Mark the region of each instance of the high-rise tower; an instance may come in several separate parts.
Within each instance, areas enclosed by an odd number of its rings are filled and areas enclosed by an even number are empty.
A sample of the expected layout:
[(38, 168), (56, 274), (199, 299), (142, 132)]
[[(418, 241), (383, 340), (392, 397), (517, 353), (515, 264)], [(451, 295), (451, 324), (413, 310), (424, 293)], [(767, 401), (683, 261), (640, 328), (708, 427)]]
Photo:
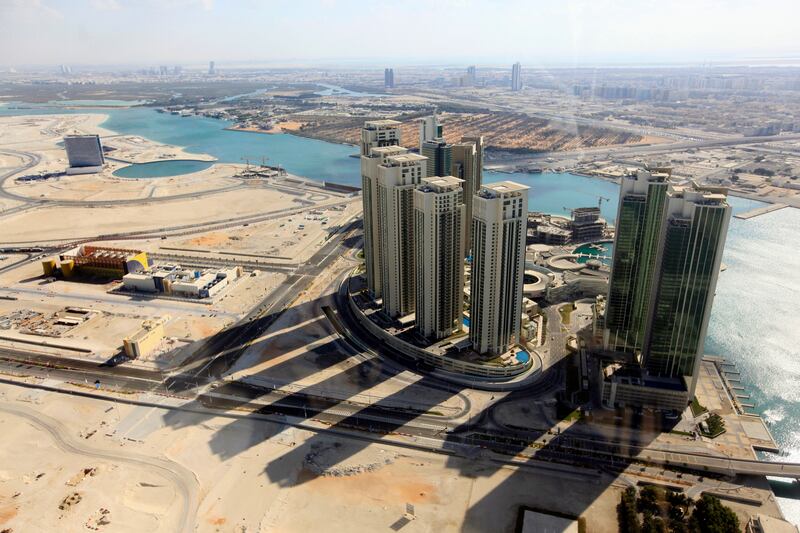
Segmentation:
[(394, 72), (393, 68), (385, 68), (384, 75), (384, 88), (394, 88), (395, 86), (394, 76)]
[(522, 83), (521, 72), (521, 64), (518, 62), (512, 66), (512, 72), (511, 87), (512, 91), (521, 91), (523, 87)]
[(428, 158), (427, 173), (427, 177), (437, 176), (441, 177), (450, 175), (452, 170), (452, 146), (441, 138), (437, 138), (422, 143), (421, 154)]
[(443, 136), (443, 131), (442, 127), (439, 123), (435, 112), (433, 115), (420, 119), (419, 124), (419, 149), (421, 154), (425, 142), (444, 137)]
[(381, 277), (382, 269), (380, 251), (380, 232), (378, 222), (378, 203), (377, 190), (378, 166), (385, 162), (386, 158), (392, 155), (398, 155), (408, 151), (400, 146), (400, 123), (392, 120), (367, 121), (361, 131), (361, 159), (362, 193), (364, 231), (364, 251), (368, 288), (375, 298), (381, 297), (382, 282)]
[(420, 334), (432, 340), (438, 340), (449, 336), (461, 328), (464, 287), (464, 235), (465, 211), (462, 188), (463, 180), (451, 176), (422, 179), (422, 184), (414, 192), (415, 225), (414, 233), (416, 272), (416, 326)]
[(378, 210), (378, 223), (380, 238), (381, 290), (384, 311), (391, 317), (402, 317), (415, 311), (416, 289), (414, 230), (414, 191), (426, 174), (426, 158), (420, 155), (408, 153), (387, 157), (385, 163), (378, 166), (378, 184), (377, 188)]
[(477, 81), (477, 71), (475, 66), (468, 66), (466, 76), (464, 79), (464, 85), (469, 86), (474, 86)]
[(528, 198), (528, 187), (512, 182), (506, 181), (483, 186), (473, 200), (473, 259), (471, 275), (470, 322), (470, 339), (475, 350), (481, 353), (499, 354), (507, 350), (510, 344), (519, 340), (521, 316)]
[(640, 169), (637, 173), (623, 177), (620, 187), (620, 201), (615, 231), (614, 254), (605, 318), (606, 330), (604, 343), (607, 349), (639, 354), (643, 347), (645, 329), (652, 291), (652, 282), (656, 264), (659, 240), (663, 224), (669, 176), (665, 173), (653, 173)]
[[(472, 198), (482, 186), (482, 165), (484, 145), (483, 136), (476, 137), (462, 137), (461, 142), (452, 145), (452, 152), (451, 175), (464, 180), (463, 188), (466, 211), (465, 215), (467, 222), (472, 220)], [(468, 255), (472, 246), (471, 222), (466, 225), (465, 232), (465, 242), (464, 251)]]
[(649, 375), (672, 378), (687, 377), (690, 398), (693, 397), (701, 360), (731, 212), (724, 189), (695, 187), (671, 187), (667, 194), (666, 211), (653, 285), (653, 295), (645, 338), (644, 365)]

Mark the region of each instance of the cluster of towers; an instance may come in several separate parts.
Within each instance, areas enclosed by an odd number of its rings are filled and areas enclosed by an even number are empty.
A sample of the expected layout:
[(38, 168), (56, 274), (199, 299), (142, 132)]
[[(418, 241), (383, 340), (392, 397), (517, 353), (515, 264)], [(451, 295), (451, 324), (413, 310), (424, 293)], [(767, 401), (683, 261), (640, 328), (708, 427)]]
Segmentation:
[(731, 211), (724, 189), (696, 185), (680, 186), (669, 183), (668, 172), (641, 170), (622, 179), (616, 232), (613, 265), (605, 314), (604, 347), (609, 350), (633, 355), (649, 377), (676, 380), (685, 379), (690, 397), (694, 394)]
[(509, 181), (482, 186), (483, 137), (465, 137), (453, 145), (444, 140), (441, 126), (433, 115), (420, 122), (420, 154), (413, 153), (400, 145), (400, 123), (392, 120), (367, 121), (361, 131), (361, 163), (365, 242), (364, 247), (368, 288), (375, 299), (381, 301), (384, 312), (393, 319), (414, 314), (417, 331), (431, 341), (450, 336), (462, 328), (466, 262), (471, 256), (470, 305), (470, 340), (479, 353), (500, 354), (519, 338), (527, 211), (527, 188)]

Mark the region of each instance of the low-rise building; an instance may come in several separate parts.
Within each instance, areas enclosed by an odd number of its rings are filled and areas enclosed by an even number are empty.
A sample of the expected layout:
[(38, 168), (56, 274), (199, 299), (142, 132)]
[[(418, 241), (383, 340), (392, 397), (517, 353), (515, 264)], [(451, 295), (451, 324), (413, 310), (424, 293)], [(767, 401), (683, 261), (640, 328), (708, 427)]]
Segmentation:
[(165, 337), (164, 325), (169, 321), (170, 316), (164, 316), (155, 320), (148, 320), (143, 323), (141, 329), (132, 335), (123, 339), (123, 347), (126, 355), (132, 359), (147, 358), (157, 349)]
[(117, 279), (123, 278), (126, 274), (141, 272), (149, 268), (150, 263), (146, 252), (138, 250), (103, 247), (88, 245), (82, 245), (59, 255), (59, 265), (53, 258), (42, 262), (44, 275), (50, 276), (60, 271), (64, 278), (70, 278), (77, 274), (93, 275)]
[(215, 296), (231, 282), (241, 277), (242, 271), (241, 267), (207, 271), (189, 270), (183, 270), (176, 266), (160, 266), (144, 272), (128, 274), (123, 277), (123, 288), (128, 291), (151, 293), (160, 293), (188, 298), (207, 298)]

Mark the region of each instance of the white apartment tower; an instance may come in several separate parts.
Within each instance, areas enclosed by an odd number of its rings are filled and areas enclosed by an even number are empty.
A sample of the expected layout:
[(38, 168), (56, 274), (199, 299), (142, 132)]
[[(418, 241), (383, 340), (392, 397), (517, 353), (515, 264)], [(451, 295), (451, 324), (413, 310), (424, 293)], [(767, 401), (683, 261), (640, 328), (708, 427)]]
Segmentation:
[(400, 123), (392, 120), (367, 121), (361, 131), (361, 160), (362, 192), (364, 231), (364, 251), (368, 288), (375, 298), (381, 297), (380, 235), (377, 220), (378, 207), (377, 192), (378, 165), (384, 163), (387, 157), (407, 152), (405, 148), (400, 147)]
[(435, 112), (433, 115), (420, 119), (419, 124), (419, 149), (421, 154), (423, 146), (426, 142), (441, 138), (442, 138), (443, 132), (442, 126), (439, 123)]
[(510, 344), (518, 341), (519, 337), (522, 308), (526, 229), (528, 206), (528, 187), (512, 182), (506, 181), (483, 186), (473, 198), (473, 217), (472, 222), (473, 244), (473, 259), (471, 275), (470, 338), (474, 349), (480, 353), (499, 355), (508, 349)]
[(407, 315), (415, 311), (416, 289), (415, 279), (414, 214), (414, 191), (426, 174), (427, 158), (417, 154), (408, 153), (386, 157), (386, 163), (378, 165), (377, 195), (378, 205), (377, 219), (379, 236), (381, 275), (381, 293), (384, 311), (391, 317), (395, 318)]
[(446, 338), (461, 328), (464, 287), (464, 243), (465, 209), (463, 199), (462, 180), (452, 176), (424, 178), (422, 184), (414, 192), (414, 234), (416, 277), (416, 327), (420, 334), (431, 340)]

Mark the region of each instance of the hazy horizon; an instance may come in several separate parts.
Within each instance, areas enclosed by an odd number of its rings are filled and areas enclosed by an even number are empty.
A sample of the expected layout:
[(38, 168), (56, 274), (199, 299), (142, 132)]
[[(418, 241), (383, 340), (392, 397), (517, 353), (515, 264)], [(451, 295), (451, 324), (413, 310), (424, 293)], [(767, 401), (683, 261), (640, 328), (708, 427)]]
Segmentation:
[(56, 65), (131, 66), (159, 64), (207, 65), (210, 59), (218, 64), (314, 67), (335, 64), (359, 67), (393, 66), (508, 65), (518, 60), (529, 66), (664, 64), (697, 65), (710, 62), (798, 63), (800, 49), (794, 27), (800, 8), (796, 0), (766, 0), (757, 5), (741, 0), (678, 0), (667, 5), (651, 0), (635, 2), (631, 0), (568, 1), (555, 5), (543, 1), (505, 0), (490, 3), (473, 0), (445, 0), (434, 3), (412, 0), (399, 4), (380, 1), (336, 0), (312, 0), (293, 2), (282, 0), (0, 0), (0, 19), (8, 29), (0, 34), (0, 64), (8, 66)]

